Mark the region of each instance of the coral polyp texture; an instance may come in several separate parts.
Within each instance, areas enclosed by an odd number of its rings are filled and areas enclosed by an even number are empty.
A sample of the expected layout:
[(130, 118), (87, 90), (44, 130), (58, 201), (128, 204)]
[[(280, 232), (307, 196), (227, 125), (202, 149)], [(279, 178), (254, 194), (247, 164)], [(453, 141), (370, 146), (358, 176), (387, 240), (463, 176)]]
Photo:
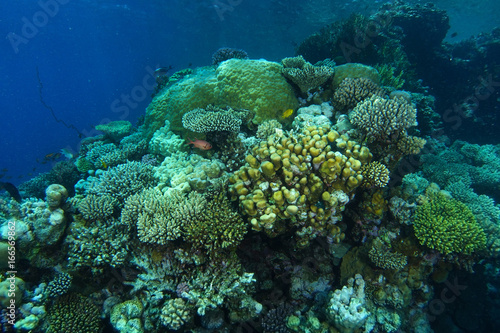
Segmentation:
[(310, 126), (297, 133), (291, 132), (269, 137), (267, 141), (263, 141), (252, 149), (252, 153), (246, 156), (247, 165), (236, 171), (230, 179), (230, 192), (232, 200), (238, 200), (243, 213), (249, 217), (253, 230), (264, 230), (269, 236), (275, 236), (292, 227), (297, 227), (298, 246), (307, 246), (310, 240), (318, 236), (330, 236), (339, 241), (344, 237), (336, 222), (342, 219), (341, 214), (355, 190), (363, 181), (361, 169), (362, 165), (369, 162), (372, 156), (367, 148), (349, 140), (327, 126), (323, 127)]
[(216, 108), (204, 109), (198, 108), (184, 114), (182, 118), (182, 123), (184, 128), (197, 133), (203, 133), (221, 131), (225, 131), (237, 133), (239, 132), (242, 121), (236, 114), (236, 113), (233, 109), (225, 110)]
[(336, 89), (332, 99), (334, 106), (339, 110), (344, 112), (355, 107), (360, 102), (374, 95), (384, 97), (384, 91), (376, 84), (368, 78), (345, 78), (340, 84), (338, 88)]
[(483, 230), (478, 224), (471, 210), (463, 203), (454, 199), (449, 199), (443, 196), (439, 196), (416, 208), (413, 224), (415, 233), (421, 244), (438, 251), (443, 254), (460, 253), (468, 255), (485, 248), (486, 242), (486, 237)]
[(403, 133), (408, 128), (417, 125), (416, 116), (417, 111), (415, 107), (402, 97), (396, 97), (392, 99), (388, 99), (375, 95), (358, 104), (349, 115), (352, 124), (360, 128), (366, 135), (371, 136), (379, 140)]

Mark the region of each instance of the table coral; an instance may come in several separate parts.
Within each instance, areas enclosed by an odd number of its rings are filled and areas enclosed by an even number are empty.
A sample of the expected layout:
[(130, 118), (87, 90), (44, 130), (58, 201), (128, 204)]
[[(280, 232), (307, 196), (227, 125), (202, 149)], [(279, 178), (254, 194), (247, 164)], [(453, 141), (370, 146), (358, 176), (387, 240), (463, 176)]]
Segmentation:
[(437, 250), (443, 254), (456, 253), (470, 254), (485, 247), (486, 239), (484, 232), (481, 227), (477, 224), (476, 220), (470, 209), (464, 204), (454, 199), (449, 199), (442, 196), (438, 196), (430, 201), (416, 208), (413, 225), (415, 233), (421, 244)]
[(362, 182), (361, 166), (372, 158), (367, 148), (349, 140), (327, 126), (321, 128), (311, 126), (298, 133), (284, 133), (282, 137), (274, 136), (254, 147), (251, 154), (246, 157), (247, 165), (238, 170), (230, 179), (230, 192), (232, 200), (238, 200), (243, 213), (251, 218), (252, 229), (263, 230), (270, 236), (276, 236), (291, 227), (298, 227), (299, 246), (304, 247), (315, 237), (328, 235), (339, 241), (343, 238), (340, 229), (335, 223), (341, 219), (341, 213), (353, 192)]
[(310, 63), (305, 61), (303, 57), (299, 55), (300, 56), (289, 58), (284, 58), (282, 61), (283, 67), (282, 72), (285, 77), (297, 85), (302, 93), (306, 93), (311, 90), (318, 88), (330, 79), (334, 73), (334, 68), (327, 66), (315, 66)]
[(227, 131), (237, 133), (239, 132), (242, 121), (236, 114), (236, 112), (230, 108), (227, 110), (211, 107), (213, 108), (197, 108), (184, 114), (182, 118), (182, 123), (184, 128), (197, 133), (204, 133), (218, 131)]

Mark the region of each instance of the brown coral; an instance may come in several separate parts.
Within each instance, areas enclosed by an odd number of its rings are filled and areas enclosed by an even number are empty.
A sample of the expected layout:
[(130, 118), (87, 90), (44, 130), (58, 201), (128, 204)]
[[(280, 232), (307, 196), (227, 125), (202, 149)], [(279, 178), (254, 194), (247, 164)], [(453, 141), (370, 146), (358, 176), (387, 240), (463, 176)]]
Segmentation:
[(384, 165), (377, 161), (373, 161), (361, 167), (361, 171), (363, 176), (363, 186), (368, 188), (375, 187), (385, 187), (388, 183), (390, 179), (390, 172), (388, 168)]
[(324, 66), (315, 66), (308, 62), (306, 62), (302, 56), (297, 56), (299, 57), (286, 58), (282, 60), (283, 67), (282, 72), (283, 76), (297, 85), (300, 89), (302, 93), (305, 93), (320, 86), (329, 80), (334, 75), (334, 70), (332, 67)]
[(394, 135), (399, 135), (405, 132), (406, 129), (417, 124), (416, 117), (416, 108), (402, 97), (396, 97), (392, 99), (387, 99), (374, 95), (366, 99), (355, 107), (349, 116), (351, 123), (359, 128), (369, 136), (373, 136), (374, 139), (379, 140), (387, 139)]
[(379, 96), (383, 96), (385, 91), (371, 80), (367, 78), (345, 78), (336, 90), (333, 96), (333, 104), (337, 110), (344, 112), (355, 107), (360, 102), (374, 95)]
[(197, 133), (204, 133), (220, 131), (224, 131), (237, 133), (239, 132), (242, 121), (235, 113), (235, 111), (230, 108), (228, 110), (212, 107), (205, 108), (207, 109), (197, 108), (184, 114), (182, 121), (183, 127)]
[(116, 200), (110, 196), (106, 195), (102, 196), (91, 194), (87, 196), (79, 203), (78, 208), (81, 213), (85, 219), (93, 221), (98, 220), (105, 220), (113, 214), (114, 207), (116, 203)]

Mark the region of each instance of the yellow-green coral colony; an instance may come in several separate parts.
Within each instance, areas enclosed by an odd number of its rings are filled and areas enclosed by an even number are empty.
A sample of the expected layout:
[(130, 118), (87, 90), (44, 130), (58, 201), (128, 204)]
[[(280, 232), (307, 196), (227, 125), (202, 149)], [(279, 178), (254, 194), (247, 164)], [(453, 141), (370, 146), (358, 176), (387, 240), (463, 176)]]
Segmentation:
[(486, 238), (484, 232), (477, 222), (471, 210), (463, 203), (454, 199), (449, 199), (442, 196), (438, 196), (429, 202), (425, 203), (417, 208), (413, 224), (415, 233), (421, 244), (445, 254), (456, 253), (471, 254), (476, 251), (484, 248), (486, 244)]
[(370, 161), (372, 156), (367, 148), (347, 139), (328, 127), (309, 126), (298, 133), (291, 132), (282, 136), (272, 136), (252, 149), (252, 153), (246, 156), (247, 165), (238, 170), (230, 179), (230, 193), (233, 200), (238, 200), (244, 214), (249, 216), (253, 230), (264, 230), (269, 236), (276, 236), (285, 230), (286, 220), (291, 221), (291, 225), (300, 228), (298, 232), (299, 246), (306, 246), (312, 238), (319, 236), (333, 236), (338, 242), (344, 237), (339, 227), (335, 223), (341, 219), (341, 214), (352, 193), (363, 181), (361, 170), (362, 165)]

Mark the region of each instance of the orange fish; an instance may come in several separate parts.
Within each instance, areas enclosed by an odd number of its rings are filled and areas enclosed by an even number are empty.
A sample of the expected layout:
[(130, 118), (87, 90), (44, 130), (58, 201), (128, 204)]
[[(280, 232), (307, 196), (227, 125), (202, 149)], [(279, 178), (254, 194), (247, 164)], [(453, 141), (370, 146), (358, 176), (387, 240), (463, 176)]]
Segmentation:
[(190, 142), (187, 144), (193, 144), (194, 148), (197, 148), (203, 150), (210, 150), (212, 147), (212, 145), (208, 142), (204, 140), (195, 139), (194, 141), (188, 138)]

